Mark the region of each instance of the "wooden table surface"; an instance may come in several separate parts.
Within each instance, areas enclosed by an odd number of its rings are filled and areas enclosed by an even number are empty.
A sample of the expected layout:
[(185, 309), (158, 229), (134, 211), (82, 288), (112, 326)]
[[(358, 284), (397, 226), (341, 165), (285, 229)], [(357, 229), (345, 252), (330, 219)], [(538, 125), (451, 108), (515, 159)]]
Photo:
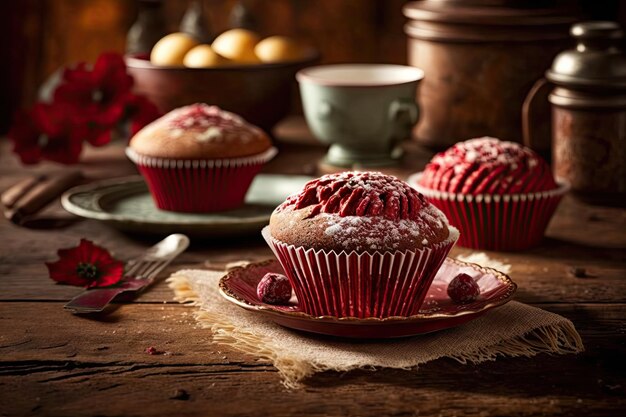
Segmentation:
[[(581, 335), (587, 351), (583, 354), (559, 356), (541, 355), (531, 358), (504, 358), (478, 365), (464, 365), (445, 358), (426, 364), (417, 371), (387, 370), (319, 374), (307, 380), (302, 390), (286, 390), (272, 365), (211, 343), (210, 331), (194, 325), (191, 308), (172, 302), (172, 294), (162, 280), (134, 301), (118, 305), (108, 314), (97, 317), (76, 317), (63, 310), (62, 305), (81, 290), (75, 287), (56, 285), (48, 278), (44, 262), (54, 260), (57, 248), (75, 246), (82, 237), (93, 239), (125, 260), (139, 254), (155, 240), (126, 235), (94, 221), (78, 221), (62, 229), (24, 228), (0, 219), (0, 416), (45, 415), (70, 416), (218, 415), (222, 416), (283, 415), (421, 416), (519, 415), (606, 416), (626, 415), (626, 210), (587, 206), (567, 196), (559, 208), (541, 247), (522, 253), (487, 253), (491, 257), (513, 265), (511, 276), (520, 285), (515, 299), (571, 318)], [(161, 274), (162, 279), (180, 268), (216, 267), (235, 260), (261, 260), (272, 255), (258, 234), (247, 238), (215, 241), (193, 241), (191, 247)], [(324, 150), (310, 141), (297, 120), (279, 130), (281, 155), (267, 167), (267, 172), (312, 173)], [(134, 168), (123, 156), (121, 145), (88, 151), (80, 167), (92, 178), (105, 178), (135, 173)], [(21, 168), (4, 139), (0, 147), (0, 190), (31, 173), (64, 169), (52, 164)], [(403, 176), (422, 167), (430, 155), (410, 145), (404, 167), (393, 172)], [(39, 216), (45, 217), (66, 215), (57, 203)], [(583, 266), (591, 277), (577, 279), (570, 270)], [(172, 355), (149, 355), (144, 352), (151, 345)], [(188, 399), (174, 398), (178, 389), (188, 393)], [(454, 248), (453, 255), (470, 251)]]

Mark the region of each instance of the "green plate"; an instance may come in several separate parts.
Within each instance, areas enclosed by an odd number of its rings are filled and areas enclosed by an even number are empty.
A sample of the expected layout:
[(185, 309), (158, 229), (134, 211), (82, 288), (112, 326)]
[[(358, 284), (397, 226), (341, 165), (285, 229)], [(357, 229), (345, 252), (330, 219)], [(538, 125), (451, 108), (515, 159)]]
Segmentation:
[(263, 174), (259, 174), (253, 182), (247, 194), (244, 206), (235, 210), (216, 213), (199, 214), (179, 213), (159, 210), (154, 204), (147, 187), (141, 176), (127, 177), (101, 181), (72, 188), (62, 196), (62, 205), (69, 212), (82, 217), (98, 220), (122, 230), (137, 233), (159, 235), (174, 233), (183, 233), (191, 236), (209, 237), (239, 235), (258, 232), (267, 224), (273, 209), (289, 195), (300, 190), (313, 177)]

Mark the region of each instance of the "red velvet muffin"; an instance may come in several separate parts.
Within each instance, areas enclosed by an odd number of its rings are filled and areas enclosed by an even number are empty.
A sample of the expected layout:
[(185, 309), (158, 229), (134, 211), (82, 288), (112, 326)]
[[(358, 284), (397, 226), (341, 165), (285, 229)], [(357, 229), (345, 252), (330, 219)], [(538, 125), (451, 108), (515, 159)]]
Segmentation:
[(263, 234), (284, 268), (304, 311), (314, 316), (365, 317), (409, 316), (416, 314), (437, 271), (458, 237), (458, 231), (449, 225), (445, 215), (406, 183), (394, 177), (372, 172), (348, 172), (323, 176), (306, 184), (302, 191), (291, 196), (272, 213), (269, 226), (264, 229)]
[(423, 172), (408, 181), (445, 213), (448, 217), (461, 231), (460, 245), (480, 249), (503, 250), (516, 250), (528, 248), (539, 243), (550, 219), (567, 187), (558, 185), (552, 175), (549, 165), (535, 152), (517, 143), (502, 141), (494, 138), (484, 137), (458, 143), (447, 150), (434, 156)]
[(239, 116), (205, 104), (196, 104), (176, 109), (143, 128), (131, 140), (126, 154), (135, 163), (146, 180), (157, 207), (164, 210), (186, 212), (211, 212), (232, 209), (242, 205), (246, 193), (254, 177), (265, 163), (275, 155), (276, 151), (267, 135), (259, 128), (248, 123)]

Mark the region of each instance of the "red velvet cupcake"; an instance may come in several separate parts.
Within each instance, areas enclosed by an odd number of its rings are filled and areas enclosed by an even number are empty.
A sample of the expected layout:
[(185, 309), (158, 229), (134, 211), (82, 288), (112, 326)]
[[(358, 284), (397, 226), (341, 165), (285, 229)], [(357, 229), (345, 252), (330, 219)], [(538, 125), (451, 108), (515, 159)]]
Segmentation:
[(269, 138), (261, 129), (248, 123), (239, 116), (205, 104), (195, 104), (174, 110), (145, 127), (132, 138), (127, 149), (127, 156), (134, 162), (145, 179), (157, 207), (164, 210), (182, 212), (213, 212), (233, 209), (242, 205), (247, 191), (254, 177), (266, 162), (276, 154)]
[(301, 192), (291, 196), (272, 213), (269, 226), (263, 230), (263, 235), (281, 263), (291, 283), (303, 311), (315, 316), (355, 317), (364, 318), (371, 317), (410, 316), (416, 314), (435, 275), (458, 236), (458, 231), (449, 225), (444, 214), (403, 181), (380, 173), (364, 172), (347, 172), (323, 176), (308, 183)]
[(434, 156), (423, 172), (411, 178), (409, 182), (447, 215), (451, 222), (461, 230), (459, 245), (472, 248), (494, 250), (521, 250), (537, 245), (541, 240), (551, 217), (568, 187), (557, 184), (547, 163), (532, 150), (516, 143), (485, 137), (458, 143), (447, 150)]

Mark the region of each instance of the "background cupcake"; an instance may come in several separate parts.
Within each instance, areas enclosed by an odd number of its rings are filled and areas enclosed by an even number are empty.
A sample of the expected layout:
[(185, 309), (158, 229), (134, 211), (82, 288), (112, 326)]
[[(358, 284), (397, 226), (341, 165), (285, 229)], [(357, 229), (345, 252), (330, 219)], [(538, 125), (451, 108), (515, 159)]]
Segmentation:
[(554, 179), (547, 163), (533, 151), (516, 143), (503, 141), (494, 138), (484, 137), (461, 142), (434, 156), (423, 172), (411, 178), (409, 182), (447, 215), (451, 222), (461, 230), (460, 245), (472, 248), (496, 250), (521, 250), (537, 245), (541, 240), (550, 219), (567, 189), (566, 185), (558, 185)]
[(458, 236), (458, 231), (449, 225), (444, 214), (403, 181), (379, 173), (361, 172), (348, 172), (323, 176), (308, 183), (300, 193), (291, 196), (275, 210), (263, 234), (279, 260), (290, 280), (302, 310), (314, 316), (361, 317), (410, 316), (416, 314), (435, 275)]
[(212, 212), (232, 209), (242, 205), (247, 191), (254, 177), (266, 162), (276, 154), (269, 138), (261, 129), (248, 123), (239, 116), (205, 104), (195, 104), (174, 110), (142, 129), (131, 140), (126, 154), (137, 166), (147, 183), (157, 207), (164, 210), (184, 212)]

